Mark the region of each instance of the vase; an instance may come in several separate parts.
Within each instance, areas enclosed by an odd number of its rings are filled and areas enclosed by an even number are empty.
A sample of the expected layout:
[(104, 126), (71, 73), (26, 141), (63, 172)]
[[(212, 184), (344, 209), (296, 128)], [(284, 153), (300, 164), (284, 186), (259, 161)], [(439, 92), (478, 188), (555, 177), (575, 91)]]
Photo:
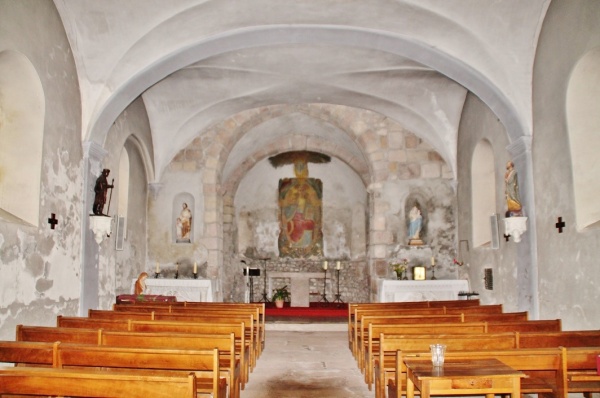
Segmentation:
[(402, 272), (398, 273), (397, 274), (397, 280), (402, 280), (406, 277), (402, 276), (405, 274)]

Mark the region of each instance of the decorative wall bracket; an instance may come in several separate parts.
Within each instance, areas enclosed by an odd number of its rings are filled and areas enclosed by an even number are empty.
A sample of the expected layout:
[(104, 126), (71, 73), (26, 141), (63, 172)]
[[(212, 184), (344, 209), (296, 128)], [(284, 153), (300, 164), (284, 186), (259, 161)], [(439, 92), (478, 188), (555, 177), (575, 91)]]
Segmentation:
[(526, 232), (527, 228), (526, 220), (529, 218), (525, 217), (508, 217), (504, 219), (505, 225), (505, 234), (513, 237), (515, 243), (521, 242), (521, 235)]
[(90, 215), (90, 225), (92, 230), (94, 234), (95, 240), (99, 246), (105, 237), (109, 237), (111, 233), (112, 225), (113, 218), (108, 216), (100, 215)]

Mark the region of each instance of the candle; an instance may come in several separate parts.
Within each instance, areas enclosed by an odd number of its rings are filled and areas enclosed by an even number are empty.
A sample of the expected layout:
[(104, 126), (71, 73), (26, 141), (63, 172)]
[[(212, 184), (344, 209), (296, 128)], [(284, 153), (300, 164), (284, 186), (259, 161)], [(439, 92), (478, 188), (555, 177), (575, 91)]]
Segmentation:
[(155, 272), (158, 273), (160, 272), (159, 263), (157, 260), (156, 264), (156, 268)]
[(327, 260), (326, 262), (325, 260), (323, 264), (323, 269), (326, 270), (327, 270), (328, 264)]
[(176, 263), (176, 271), (178, 271), (179, 265), (179, 263)]
[(249, 273), (249, 268), (247, 265), (246, 270), (246, 276), (249, 277), (250, 276)]
[(336, 269), (339, 270), (341, 269), (341, 263), (342, 262), (338, 261), (336, 263)]
[(432, 255), (431, 260), (431, 265), (434, 266), (435, 266), (435, 259)]
[(197, 264), (195, 261), (194, 264), (193, 273), (196, 274), (197, 272)]

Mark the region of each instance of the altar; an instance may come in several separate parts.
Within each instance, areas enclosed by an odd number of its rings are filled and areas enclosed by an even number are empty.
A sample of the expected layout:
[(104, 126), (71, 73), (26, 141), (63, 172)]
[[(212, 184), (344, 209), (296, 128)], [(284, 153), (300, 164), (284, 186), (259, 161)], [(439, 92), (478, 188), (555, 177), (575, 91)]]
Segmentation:
[[(145, 281), (146, 287), (145, 294), (152, 295), (175, 296), (177, 301), (204, 302), (213, 302), (214, 282), (208, 279), (157, 279), (147, 278)], [(134, 290), (135, 280), (132, 281), (132, 293)]]
[(469, 291), (469, 284), (467, 280), (397, 280), (379, 279), (379, 290), (378, 302), (393, 302), (426, 301), (459, 300), (459, 293)]
[[(273, 292), (272, 283), (273, 278), (289, 278), (291, 282), (290, 295), (291, 293), (291, 307), (309, 307), (310, 303), (310, 279), (321, 279), (325, 278), (324, 272), (271, 272), (267, 274), (268, 278), (268, 286), (269, 292)], [(330, 281), (329, 276), (327, 281)]]

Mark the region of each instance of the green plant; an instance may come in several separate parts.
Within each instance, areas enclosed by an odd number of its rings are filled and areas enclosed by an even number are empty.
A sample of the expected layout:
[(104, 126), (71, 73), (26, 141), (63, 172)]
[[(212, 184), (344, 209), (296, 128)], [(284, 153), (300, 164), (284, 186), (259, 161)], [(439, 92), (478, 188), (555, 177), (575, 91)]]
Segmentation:
[(273, 290), (272, 301), (281, 300), (286, 301), (288, 300), (290, 296), (290, 292), (288, 291), (287, 284), (285, 287), (279, 288)]

